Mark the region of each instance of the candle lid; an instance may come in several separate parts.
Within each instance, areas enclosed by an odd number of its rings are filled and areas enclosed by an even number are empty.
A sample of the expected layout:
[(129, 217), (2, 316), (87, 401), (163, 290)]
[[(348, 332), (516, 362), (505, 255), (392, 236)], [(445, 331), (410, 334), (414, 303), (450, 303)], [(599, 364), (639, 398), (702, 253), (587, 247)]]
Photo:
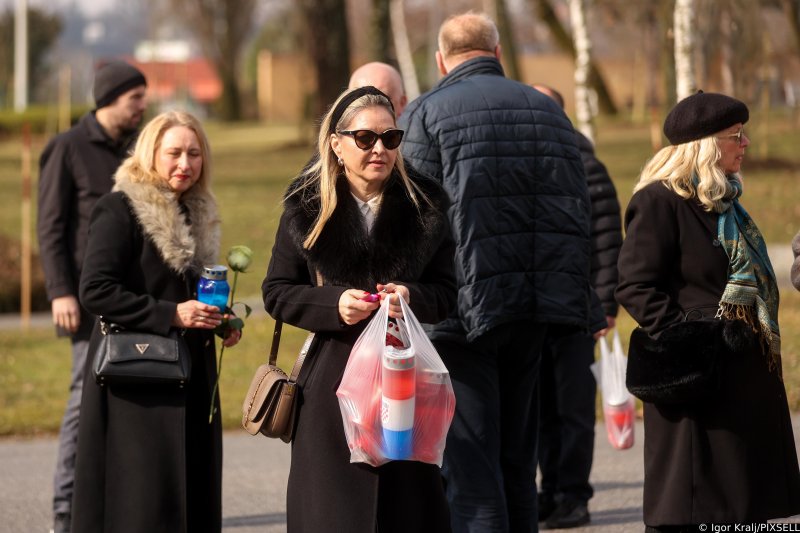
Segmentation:
[(227, 276), (227, 268), (223, 265), (213, 265), (209, 266), (203, 266), (203, 276), (210, 279), (215, 280), (226, 280)]

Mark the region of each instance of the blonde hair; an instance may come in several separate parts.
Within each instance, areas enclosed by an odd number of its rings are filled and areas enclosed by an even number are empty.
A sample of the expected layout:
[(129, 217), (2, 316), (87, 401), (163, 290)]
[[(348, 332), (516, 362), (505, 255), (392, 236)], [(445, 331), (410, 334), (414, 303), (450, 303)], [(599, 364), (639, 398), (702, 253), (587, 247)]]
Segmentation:
[[(634, 193), (651, 183), (660, 181), (668, 188), (684, 198), (697, 198), (707, 211), (720, 212), (723, 208), (723, 201), (731, 198), (732, 190), (728, 177), (718, 165), (721, 155), (716, 138), (712, 136), (685, 143), (668, 146), (660, 150), (646, 163), (634, 188)], [(741, 178), (738, 173), (732, 176), (741, 183)]]
[(451, 16), (441, 25), (438, 36), (438, 48), (440, 53), (447, 58), (474, 51), (494, 52), (499, 42), (499, 34), (495, 23), (487, 14), (471, 11), (466, 13)]
[(168, 186), (163, 177), (156, 172), (156, 156), (165, 132), (174, 127), (185, 127), (193, 131), (196, 136), (201, 149), (202, 163), (200, 177), (192, 188), (210, 194), (210, 148), (207, 137), (201, 124), (193, 115), (182, 111), (169, 111), (156, 116), (142, 129), (132, 153), (122, 164), (117, 171), (117, 175), (126, 174), (131, 182), (148, 184), (161, 188)]
[[(331, 134), (346, 129), (358, 113), (365, 109), (377, 106), (385, 108), (395, 118), (390, 100), (382, 96), (373, 94), (367, 94), (353, 101), (343, 112), (336, 124), (332, 124), (332, 114), (339, 104), (352, 90), (346, 90), (337, 99), (323, 118), (318, 139), (319, 158), (304, 171), (304, 178), (300, 186), (288, 196), (309, 191), (313, 197), (319, 197), (320, 209), (315, 221), (303, 243), (305, 250), (313, 247), (333, 213), (338, 203), (336, 187), (337, 181), (342, 172), (338, 163), (338, 158), (332, 149)], [(420, 205), (418, 197), (429, 203), (429, 199), (407, 175), (402, 156), (398, 147), (393, 172), (397, 174), (413, 204), (419, 209)]]

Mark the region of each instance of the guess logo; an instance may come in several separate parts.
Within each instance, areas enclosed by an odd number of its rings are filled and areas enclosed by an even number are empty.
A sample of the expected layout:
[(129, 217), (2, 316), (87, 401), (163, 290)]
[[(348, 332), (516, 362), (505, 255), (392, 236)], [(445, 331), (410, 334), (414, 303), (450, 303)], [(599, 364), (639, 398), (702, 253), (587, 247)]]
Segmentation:
[(135, 344), (135, 346), (138, 352), (143, 355), (147, 350), (149, 348), (149, 344)]

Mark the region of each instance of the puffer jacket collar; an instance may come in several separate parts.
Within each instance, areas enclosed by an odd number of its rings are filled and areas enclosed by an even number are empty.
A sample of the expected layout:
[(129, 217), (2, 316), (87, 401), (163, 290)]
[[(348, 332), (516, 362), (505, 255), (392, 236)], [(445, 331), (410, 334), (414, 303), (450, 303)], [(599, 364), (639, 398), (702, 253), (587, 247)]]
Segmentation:
[(490, 75), (505, 76), (501, 63), (495, 57), (479, 56), (466, 61), (455, 68), (449, 73), (437, 84), (437, 88), (444, 87), (465, 78), (477, 75)]

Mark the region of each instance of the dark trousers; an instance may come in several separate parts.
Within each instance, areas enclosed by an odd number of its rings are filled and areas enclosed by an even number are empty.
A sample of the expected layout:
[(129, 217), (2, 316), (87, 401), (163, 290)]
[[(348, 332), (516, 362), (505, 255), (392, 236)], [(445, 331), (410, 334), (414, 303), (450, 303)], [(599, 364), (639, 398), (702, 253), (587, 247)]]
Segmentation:
[(446, 482), (446, 490), (454, 533), (473, 532), (520, 532), (529, 533), (538, 531), (535, 479), (538, 424), (538, 389), (540, 350), (547, 329), (546, 325), (529, 321), (519, 321), (498, 326), (471, 343), (434, 341), (435, 346), (450, 372), (456, 398), (455, 415), (447, 439), (442, 472)]
[(594, 361), (594, 341), (591, 335), (575, 328), (566, 326), (550, 326), (542, 350), (540, 390), (539, 468), (541, 472), (541, 492), (557, 501), (570, 500), (586, 503), (594, 493), (589, 481), (593, 457), (596, 399), (596, 381), (589, 367)]
[(59, 436), (58, 454), (54, 479), (54, 490), (53, 509), (55, 514), (67, 514), (71, 512), (77, 446), (79, 417), (85, 366), (89, 344), (89, 340), (72, 340), (72, 366), (69, 398), (61, 424)]

